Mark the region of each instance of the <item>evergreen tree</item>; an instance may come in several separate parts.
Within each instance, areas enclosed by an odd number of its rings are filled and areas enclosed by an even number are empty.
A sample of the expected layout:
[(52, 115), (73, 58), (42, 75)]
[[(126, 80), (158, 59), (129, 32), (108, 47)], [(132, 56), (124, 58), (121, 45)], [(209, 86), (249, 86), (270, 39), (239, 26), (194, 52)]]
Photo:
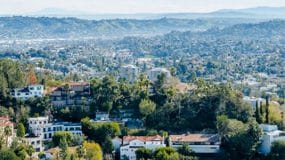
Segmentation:
[(255, 116), (257, 122), (260, 123), (261, 123), (261, 119), (260, 112), (258, 104), (258, 101), (256, 101), (256, 105)]
[(263, 109), (262, 105), (263, 105), (261, 100), (260, 102), (260, 115), (263, 116)]
[(8, 126), (7, 125), (4, 129), (4, 134), (6, 138), (6, 146), (8, 146), (9, 135), (10, 137), (12, 134), (12, 129)]
[(25, 135), (25, 128), (23, 124), (21, 123), (20, 122), (17, 126), (17, 133), (16, 131), (17, 137), (24, 137)]
[(266, 96), (266, 115), (265, 119), (267, 124), (269, 123), (269, 96)]
[(60, 157), (63, 159), (66, 159), (68, 154), (67, 152), (68, 144), (66, 140), (66, 138), (62, 138), (61, 140), (60, 138), (59, 148), (61, 149), (60, 153)]

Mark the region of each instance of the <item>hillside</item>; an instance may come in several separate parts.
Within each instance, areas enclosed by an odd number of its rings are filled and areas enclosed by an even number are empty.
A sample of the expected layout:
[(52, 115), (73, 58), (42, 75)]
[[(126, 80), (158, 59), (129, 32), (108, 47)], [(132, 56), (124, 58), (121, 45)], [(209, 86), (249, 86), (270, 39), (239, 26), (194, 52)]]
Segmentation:
[(179, 19), (166, 18), (150, 20), (137, 20), (125, 19), (103, 20), (95, 21), (97, 20), (86, 20), (74, 18), (59, 18), (37, 17), (39, 18), (31, 17), (26, 17), (17, 16), (13, 17), (0, 17), (0, 39), (23, 39), (46, 38), (80, 38), (84, 37), (101, 38), (109, 38), (140, 35), (141, 36), (151, 36), (168, 33), (172, 31), (203, 31), (213, 27), (222, 28), (239, 23), (250, 22), (258, 22), (258, 20), (236, 19), (229, 20), (225, 19), (205, 19), (201, 20)]
[(279, 20), (275, 20), (273, 21), (263, 22), (256, 24), (239, 24), (221, 29), (216, 28), (201, 32), (173, 32), (166, 34), (162, 36), (157, 36), (152, 38), (148, 38), (129, 37), (117, 42), (117, 46), (122, 49), (127, 48), (139, 55), (152, 54), (155, 56), (165, 56), (181, 54), (183, 55), (191, 53), (208, 54), (217, 54), (226, 52), (233, 53), (259, 53), (264, 52), (268, 53), (273, 52), (272, 48), (279, 46), (281, 47), (285, 40), (285, 21)]

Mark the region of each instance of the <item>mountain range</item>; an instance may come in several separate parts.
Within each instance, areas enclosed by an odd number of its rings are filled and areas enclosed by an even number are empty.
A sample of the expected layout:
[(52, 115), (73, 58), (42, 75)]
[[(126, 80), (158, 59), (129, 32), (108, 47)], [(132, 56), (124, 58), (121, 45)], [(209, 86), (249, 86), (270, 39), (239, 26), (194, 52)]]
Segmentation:
[(96, 20), (88, 20), (73, 18), (30, 17), (16, 16), (11, 17), (0, 17), (0, 39), (24, 39), (47, 38), (87, 38), (85, 37), (94, 38), (114, 38), (118, 37), (121, 38), (127, 36), (143, 36), (148, 37), (168, 33), (172, 31), (190, 31), (194, 32), (207, 30), (211, 28), (222, 28), (241, 23), (256, 23), (261, 20), (245, 19), (182, 19), (166, 18), (147, 20), (124, 19)]
[(55, 8), (49, 8), (45, 9), (35, 12), (30, 13), (26, 13), (25, 16), (33, 16), (37, 17), (41, 16), (54, 17), (74, 17), (84, 19), (98, 20), (103, 19), (158, 19), (166, 17), (167, 18), (193, 19), (202, 18), (247, 18), (270, 19), (277, 18), (281, 19), (285, 18), (285, 7), (255, 7), (257, 8), (235, 9), (224, 9), (212, 12), (204, 13), (196, 13), (192, 12), (184, 13), (148, 13), (126, 14), (98, 14), (79, 11), (67, 10)]

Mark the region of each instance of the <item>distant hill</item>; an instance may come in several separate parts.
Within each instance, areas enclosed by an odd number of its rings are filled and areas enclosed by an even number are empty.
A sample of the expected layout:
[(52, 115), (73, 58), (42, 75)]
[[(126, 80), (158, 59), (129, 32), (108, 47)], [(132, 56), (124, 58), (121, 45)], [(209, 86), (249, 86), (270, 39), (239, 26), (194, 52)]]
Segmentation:
[(138, 20), (124, 19), (102, 20), (97, 21), (95, 20), (86, 20), (74, 18), (63, 18), (35, 17), (29, 17), (16, 16), (12, 17), (0, 17), (0, 39), (23, 39), (46, 38), (80, 38), (84, 37), (103, 38), (112, 38), (128, 36), (153, 36), (168, 33), (172, 31), (190, 31), (194, 32), (199, 31), (204, 31), (212, 27), (222, 28), (240, 23), (251, 22), (259, 22), (259, 20), (245, 19), (234, 19), (230, 20), (226, 19), (206, 19), (200, 20), (165, 18), (150, 20)]
[(246, 18), (269, 19), (281, 19), (285, 18), (285, 7), (255, 7), (257, 8), (235, 9), (225, 9), (207, 13), (197, 13), (191, 12), (185, 13), (149, 13), (127, 14), (97, 14), (78, 11), (66, 10), (55, 8), (49, 8), (38, 11), (39, 12), (28, 13), (25, 15), (29, 16), (40, 17), (38, 16), (56, 17), (60, 18), (67, 17), (74, 17), (82, 19), (96, 20), (107, 19), (158, 19), (166, 17), (167, 18), (189, 19), (206, 18)]
[(284, 48), (285, 36), (285, 20), (273, 20), (271, 21), (263, 22), (256, 24), (239, 24), (227, 27), (221, 29), (217, 28), (213, 28), (206, 31), (198, 32), (173, 32), (164, 35), (146, 39), (146, 38), (131, 37), (127, 37), (122, 40), (117, 42), (116, 46), (121, 49), (130, 49), (134, 53), (140, 56), (147, 54), (151, 54), (158, 57), (165, 56), (181, 54), (182, 55), (190, 53), (209, 54), (230, 53), (234, 53), (238, 54), (243, 53), (269, 53), (274, 52), (273, 46)]

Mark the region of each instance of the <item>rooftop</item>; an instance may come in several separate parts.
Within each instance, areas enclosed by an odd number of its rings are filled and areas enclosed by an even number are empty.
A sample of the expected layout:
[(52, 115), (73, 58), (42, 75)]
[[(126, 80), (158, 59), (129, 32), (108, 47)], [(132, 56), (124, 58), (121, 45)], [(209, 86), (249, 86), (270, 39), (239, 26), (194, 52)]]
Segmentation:
[(217, 134), (184, 134), (182, 135), (170, 135), (170, 137), (171, 141), (188, 142), (219, 142), (220, 140), (219, 135)]
[(123, 142), (129, 142), (135, 140), (139, 140), (143, 142), (150, 141), (163, 141), (164, 139), (164, 138), (158, 135), (154, 136), (124, 136), (123, 138)]

